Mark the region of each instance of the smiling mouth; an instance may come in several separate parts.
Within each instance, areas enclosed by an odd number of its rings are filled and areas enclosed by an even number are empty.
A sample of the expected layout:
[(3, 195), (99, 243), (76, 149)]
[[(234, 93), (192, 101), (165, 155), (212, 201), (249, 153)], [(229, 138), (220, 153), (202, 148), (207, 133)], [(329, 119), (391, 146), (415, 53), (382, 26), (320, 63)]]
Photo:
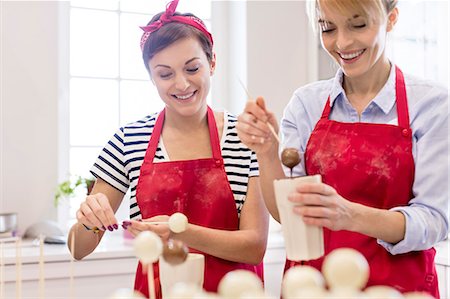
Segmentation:
[(364, 49), (351, 53), (342, 53), (338, 52), (338, 54), (342, 59), (347, 60), (351, 60), (356, 58), (360, 56), (366, 50)]
[(186, 94), (182, 95), (177, 95), (173, 94), (172, 96), (177, 99), (180, 100), (186, 100), (190, 98), (196, 94), (198, 92), (196, 91)]

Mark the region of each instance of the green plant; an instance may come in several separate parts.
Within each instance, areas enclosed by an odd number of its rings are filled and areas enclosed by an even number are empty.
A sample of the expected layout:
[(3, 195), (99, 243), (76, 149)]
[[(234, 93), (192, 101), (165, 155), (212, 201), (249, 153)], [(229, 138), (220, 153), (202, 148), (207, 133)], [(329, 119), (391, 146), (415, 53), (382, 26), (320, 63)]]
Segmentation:
[(92, 188), (96, 178), (84, 178), (80, 176), (74, 176), (74, 177), (61, 183), (57, 186), (54, 198), (54, 206), (57, 207), (62, 196), (63, 197), (71, 197), (75, 196), (76, 190), (80, 187), (84, 187), (88, 195)]

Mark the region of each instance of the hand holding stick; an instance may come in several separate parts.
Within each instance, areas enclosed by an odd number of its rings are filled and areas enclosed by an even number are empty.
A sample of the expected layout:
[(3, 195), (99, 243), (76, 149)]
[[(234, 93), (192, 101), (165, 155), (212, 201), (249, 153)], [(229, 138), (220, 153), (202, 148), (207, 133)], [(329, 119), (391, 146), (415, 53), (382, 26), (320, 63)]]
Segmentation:
[[(267, 121), (266, 124), (273, 135), (279, 144), (281, 144), (280, 140), (277, 133), (276, 134), (275, 130), (271, 124)], [(250, 100), (253, 99), (252, 98), (247, 89), (241, 80), (239, 78), (239, 81), (242, 87), (246, 93), (249, 101)], [(263, 102), (257, 100), (256, 103), (258, 106), (264, 110), (265, 110), (265, 106)]]

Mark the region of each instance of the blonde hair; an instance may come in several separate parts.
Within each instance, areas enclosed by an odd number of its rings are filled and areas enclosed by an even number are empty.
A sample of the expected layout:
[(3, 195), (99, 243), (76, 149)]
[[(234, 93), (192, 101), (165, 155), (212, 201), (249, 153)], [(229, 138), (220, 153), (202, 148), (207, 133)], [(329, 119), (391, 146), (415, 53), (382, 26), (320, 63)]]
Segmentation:
[(339, 13), (343, 15), (348, 15), (355, 14), (355, 12), (364, 17), (373, 19), (380, 17), (384, 19), (397, 5), (398, 0), (307, 0), (307, 11), (309, 19), (314, 29), (317, 30), (317, 22), (320, 17), (321, 10), (321, 6), (325, 5), (328, 7), (332, 7)]

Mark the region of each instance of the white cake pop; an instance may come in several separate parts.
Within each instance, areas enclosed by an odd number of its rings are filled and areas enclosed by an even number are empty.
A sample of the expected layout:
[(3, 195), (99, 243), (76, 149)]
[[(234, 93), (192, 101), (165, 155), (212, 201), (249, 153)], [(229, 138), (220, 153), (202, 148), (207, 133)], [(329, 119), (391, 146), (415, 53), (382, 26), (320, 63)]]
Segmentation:
[(403, 298), (403, 296), (400, 292), (393, 288), (389, 286), (379, 285), (375, 285), (377, 286), (371, 286), (365, 289), (364, 292), (368, 298), (372, 298), (374, 299), (379, 298), (388, 299), (392, 299), (399, 298), (397, 299)]
[(136, 255), (143, 264), (148, 264), (156, 262), (161, 254), (163, 249), (163, 245), (160, 237), (156, 234), (150, 231), (143, 231), (135, 238), (134, 243), (134, 249)]
[(354, 249), (348, 248), (340, 248), (333, 251), (327, 256), (325, 258), (322, 269), (323, 274), (330, 289), (346, 288), (360, 290), (366, 285), (369, 277), (369, 264), (363, 255)]
[(429, 294), (425, 292), (407, 292), (403, 294), (403, 295), (405, 299), (434, 299), (434, 297)]
[(145, 297), (139, 292), (131, 289), (125, 288), (121, 288), (117, 290), (108, 298), (111, 299), (133, 299), (140, 298), (144, 299)]
[(294, 298), (296, 290), (301, 289), (312, 288), (316, 288), (323, 289), (325, 286), (325, 282), (323, 277), (321, 273), (316, 269), (310, 266), (305, 265), (303, 266), (296, 266), (290, 269), (285, 273), (282, 284), (282, 292), (283, 298)]
[(222, 297), (227, 298), (239, 298), (243, 292), (257, 292), (263, 290), (263, 286), (261, 281), (259, 277), (255, 273), (245, 270), (236, 270), (226, 274), (219, 283), (218, 288), (218, 292)]
[(178, 212), (173, 214), (169, 217), (168, 223), (169, 227), (169, 228), (172, 232), (176, 233), (180, 233), (186, 230), (188, 222), (188, 220), (186, 216), (183, 214)]

